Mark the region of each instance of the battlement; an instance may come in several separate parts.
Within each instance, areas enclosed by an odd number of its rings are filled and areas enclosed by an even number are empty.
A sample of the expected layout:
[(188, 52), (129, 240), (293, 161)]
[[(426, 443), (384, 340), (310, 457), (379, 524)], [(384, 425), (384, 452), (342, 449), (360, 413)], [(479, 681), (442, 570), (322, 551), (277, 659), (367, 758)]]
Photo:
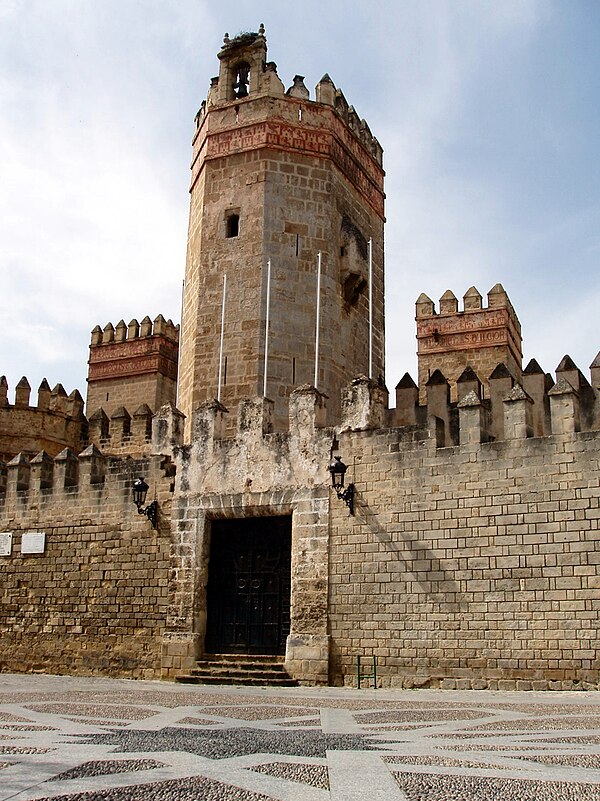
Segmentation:
[(152, 321), (147, 315), (140, 323), (134, 318), (128, 325), (122, 320), (115, 326), (109, 322), (102, 328), (97, 324), (91, 334), (86, 412), (92, 416), (101, 408), (111, 417), (123, 406), (135, 411), (144, 404), (155, 410), (166, 403), (175, 402), (179, 343), (179, 326), (159, 315)]
[[(161, 457), (171, 476), (177, 475), (178, 492), (239, 492), (238, 477), (245, 474), (251, 492), (267, 493), (272, 489), (327, 485), (328, 458), (338, 436), (347, 432), (381, 432), (403, 428), (409, 437), (401, 436), (404, 443), (429, 441), (434, 448), (470, 445), (600, 431), (600, 352), (591, 366), (590, 383), (568, 355), (557, 366), (555, 381), (532, 359), (519, 382), (500, 364), (488, 379), (490, 399), (483, 398), (483, 384), (473, 369), (467, 368), (458, 380), (459, 401), (451, 403), (448, 382), (440, 370), (431, 377), (425, 389), (428, 403), (420, 405), (418, 387), (407, 373), (396, 387), (396, 409), (389, 409), (386, 388), (360, 375), (342, 391), (342, 413), (337, 426), (325, 426), (327, 398), (309, 385), (295, 389), (290, 398), (289, 431), (273, 433), (273, 402), (265, 398), (244, 398), (237, 410), (237, 423), (234, 437), (225, 437), (228, 410), (216, 401), (202, 403), (193, 414), (190, 444), (184, 444), (182, 413), (169, 403), (155, 414), (146, 406), (140, 406), (132, 415), (123, 407), (109, 417), (102, 408), (89, 419), (90, 445), (78, 455), (68, 446), (52, 457), (44, 448), (34, 456), (22, 452), (0, 464), (0, 498), (4, 517), (11, 510), (23, 510), (38, 503), (60, 507), (65, 497), (84, 492), (89, 485), (103, 484), (126, 455), (128, 463)], [(69, 400), (81, 412), (81, 397), (67, 398), (62, 387), (53, 391), (55, 397)], [(39, 391), (46, 402), (47, 387), (43, 381)], [(23, 379), (20, 388), (24, 392), (26, 387)]]
[[(264, 27), (262, 23), (257, 33), (242, 33), (231, 39), (226, 32), (221, 50), (217, 55), (221, 63), (220, 75), (212, 79), (208, 96), (195, 117), (196, 134), (201, 127), (211, 106), (238, 103), (264, 95), (293, 101), (289, 107), (288, 121), (311, 125), (311, 121), (304, 118), (304, 109), (309, 110), (311, 105), (323, 105), (331, 107), (344, 125), (378, 164), (382, 166), (383, 150), (379, 142), (373, 135), (365, 119), (361, 119), (353, 106), (349, 105), (341, 90), (337, 88), (327, 73), (315, 87), (315, 99), (311, 101), (310, 92), (304, 83), (304, 76), (298, 74), (294, 76), (292, 85), (286, 90), (277, 73), (277, 64), (266, 61), (267, 49)], [(241, 106), (236, 108), (236, 123), (240, 123)]]
[(171, 406), (163, 407), (155, 416), (153, 452), (174, 456), (178, 466), (178, 485), (186, 492), (214, 492), (239, 491), (238, 475), (249, 476), (253, 491), (267, 491), (271, 487), (314, 485), (327, 482), (326, 457), (337, 435), (347, 432), (370, 431), (374, 433), (403, 428), (408, 435), (406, 442), (430, 441), (435, 448), (502, 442), (600, 431), (600, 353), (591, 367), (591, 384), (567, 355), (560, 361), (554, 381), (533, 359), (524, 372), (522, 382), (518, 382), (501, 363), (488, 378), (489, 398), (484, 398), (483, 385), (474, 370), (468, 367), (458, 379), (459, 401), (451, 403), (448, 380), (437, 370), (425, 387), (427, 404), (419, 404), (419, 389), (407, 372), (396, 388), (396, 408), (389, 409), (387, 389), (363, 376), (356, 377), (342, 392), (341, 416), (336, 427), (325, 426), (327, 398), (311, 386), (298, 387), (290, 396), (289, 432), (273, 432), (273, 402), (265, 398), (243, 399), (239, 405), (234, 436), (226, 435), (228, 410), (216, 401), (206, 401), (193, 412), (190, 443), (183, 443), (183, 414)]
[[(523, 437), (541, 437), (559, 433), (600, 430), (600, 353), (590, 366), (590, 382), (567, 354), (556, 368), (556, 379), (544, 372), (534, 358), (520, 375), (515, 375), (502, 363), (498, 364), (490, 374), (481, 378), (469, 364), (456, 381), (456, 401), (451, 400), (450, 383), (442, 371), (437, 369), (429, 377), (424, 387), (419, 388), (407, 372), (396, 387), (396, 408), (390, 411), (389, 421), (395, 426), (412, 425), (425, 425), (433, 416), (437, 421), (437, 437), (440, 445), (456, 445), (474, 441), (485, 442)], [(469, 434), (464, 433), (465, 425), (469, 430)], [(477, 429), (473, 428), (476, 415)]]
[(165, 320), (164, 315), (160, 314), (152, 321), (147, 315), (139, 324), (137, 319), (132, 319), (128, 325), (121, 319), (116, 326), (109, 322), (102, 329), (99, 325), (95, 326), (91, 333), (91, 347), (148, 338), (148, 337), (159, 336), (176, 344), (179, 342), (179, 325), (175, 325), (171, 319)]
[[(450, 382), (452, 400), (457, 400), (456, 381), (467, 366), (471, 366), (485, 380), (499, 363), (503, 363), (514, 377), (520, 380), (522, 359), (522, 340), (520, 323), (504, 288), (499, 282), (487, 293), (488, 305), (484, 307), (481, 294), (472, 286), (463, 297), (463, 309), (459, 311), (458, 299), (451, 290), (447, 290), (439, 300), (439, 312), (434, 303), (424, 292), (416, 301), (416, 312), (419, 385), (423, 388), (436, 370), (441, 370)], [(424, 398), (422, 390), (420, 398), (423, 404)]]
[(8, 396), (9, 386), (5, 376), (0, 376), (0, 459), (7, 461), (20, 452), (32, 456), (41, 450), (45, 450), (52, 455), (57, 455), (64, 447), (82, 448), (86, 434), (85, 419), (83, 413), (84, 402), (78, 390), (74, 390), (68, 395), (60, 382), (52, 390), (46, 379), (42, 380), (37, 392), (37, 406), (30, 403), (31, 387), (26, 377), (22, 377), (15, 388), (14, 403), (10, 403)]
[(134, 459), (129, 456), (124, 459), (104, 454), (92, 444), (79, 454), (67, 447), (53, 458), (44, 450), (30, 458), (21, 452), (7, 463), (0, 463), (0, 515), (4, 526), (14, 526), (25, 521), (29, 527), (38, 521), (46, 525), (52, 520), (54, 525), (65, 519), (83, 519), (96, 517), (102, 508), (104, 517), (115, 515), (122, 519), (124, 513), (133, 520), (137, 519), (137, 512), (133, 504), (131, 490), (134, 479), (144, 475), (153, 496), (158, 494), (162, 500), (170, 499), (173, 470), (168, 459), (148, 455), (144, 458)]
[(120, 455), (130, 455), (138, 458), (149, 453), (152, 436), (152, 421), (154, 414), (147, 404), (141, 404), (131, 413), (124, 405), (114, 409), (110, 415), (101, 407), (92, 414), (88, 422), (88, 442), (96, 446), (105, 453), (113, 456)]

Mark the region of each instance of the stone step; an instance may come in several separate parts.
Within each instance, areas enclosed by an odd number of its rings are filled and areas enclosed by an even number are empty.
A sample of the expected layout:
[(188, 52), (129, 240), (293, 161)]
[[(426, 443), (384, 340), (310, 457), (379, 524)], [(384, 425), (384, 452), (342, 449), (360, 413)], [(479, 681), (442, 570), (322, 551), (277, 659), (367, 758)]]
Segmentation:
[(216, 664), (204, 664), (198, 664), (189, 672), (193, 675), (214, 675), (229, 676), (242, 678), (246, 677), (251, 678), (287, 677), (287, 674), (283, 668), (270, 668), (263, 666), (247, 666)]
[(197, 661), (204, 662), (259, 662), (263, 664), (283, 665), (284, 657), (276, 654), (206, 654), (204, 658)]
[(297, 686), (297, 682), (288, 675), (283, 665), (283, 657), (255, 655), (222, 654), (212, 655), (207, 659), (198, 660), (195, 667), (187, 674), (177, 676), (176, 681), (182, 683), (242, 685), (253, 686)]
[(224, 676), (202, 675), (183, 674), (174, 678), (177, 683), (208, 685), (254, 686), (272, 686), (287, 687), (298, 686), (298, 683), (290, 677), (286, 678), (269, 678), (268, 680), (250, 677), (246, 677), (240, 678)]

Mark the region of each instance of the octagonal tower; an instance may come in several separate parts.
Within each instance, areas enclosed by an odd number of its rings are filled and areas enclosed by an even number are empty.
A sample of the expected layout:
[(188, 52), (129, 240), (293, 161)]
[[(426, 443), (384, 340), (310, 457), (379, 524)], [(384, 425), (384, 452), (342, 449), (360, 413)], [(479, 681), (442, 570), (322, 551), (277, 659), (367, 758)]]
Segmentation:
[[(197, 116), (193, 148), (190, 214), (182, 326), (178, 405), (187, 416), (203, 401), (218, 397), (221, 374), (221, 400), (234, 414), (241, 397), (263, 395), (268, 266), (271, 262), (269, 339), (266, 396), (274, 401), (274, 428), (287, 427), (287, 398), (295, 385), (314, 384), (318, 253), (321, 252), (320, 333), (318, 389), (330, 397), (328, 404), (329, 423), (338, 417), (341, 387), (359, 373), (384, 381), (384, 206), (382, 148), (327, 75), (316, 86), (316, 99), (312, 101), (300, 75), (286, 92), (273, 62), (269, 63), (263, 25), (258, 32), (225, 39), (219, 55), (220, 69)], [(220, 361), (221, 325), (225, 274), (227, 278)], [(373, 323), (370, 349), (369, 318)]]

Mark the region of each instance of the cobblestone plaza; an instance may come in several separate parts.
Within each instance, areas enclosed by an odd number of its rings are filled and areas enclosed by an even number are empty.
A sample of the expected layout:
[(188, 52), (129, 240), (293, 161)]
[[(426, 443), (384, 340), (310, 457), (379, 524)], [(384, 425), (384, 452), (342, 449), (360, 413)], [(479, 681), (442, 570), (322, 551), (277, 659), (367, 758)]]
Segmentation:
[(516, 799), (597, 801), (600, 797), (600, 698), (596, 692), (514, 692), (305, 688), (268, 689), (195, 686), (107, 679), (3, 674), (0, 678), (0, 800), (129, 801), (156, 799), (246, 801), (394, 801)]

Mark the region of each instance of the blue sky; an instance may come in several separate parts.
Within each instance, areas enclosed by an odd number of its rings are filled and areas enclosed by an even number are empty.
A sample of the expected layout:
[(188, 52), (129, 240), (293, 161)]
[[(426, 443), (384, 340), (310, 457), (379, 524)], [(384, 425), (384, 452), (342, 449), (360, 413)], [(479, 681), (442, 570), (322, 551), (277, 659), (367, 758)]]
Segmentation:
[(567, 352), (585, 373), (600, 348), (597, 320), (600, 308), (600, 4), (595, 0), (480, 0), (385, 0), (369, 7), (363, 2), (303, 2), (302, 7), (275, 2), (179, 0), (0, 0), (0, 374), (6, 374), (12, 390), (23, 374), (35, 390), (43, 377), (85, 394), (87, 347), (93, 325), (162, 314), (179, 322), (187, 223), (189, 165), (194, 116), (218, 67), (216, 56), (225, 30), (232, 35), (265, 23), (270, 55), (287, 87), (300, 72), (314, 97), (314, 86), (326, 71), (383, 144), (386, 175), (387, 383), (391, 390), (406, 370), (416, 378), (414, 303), (421, 291), (436, 300), (449, 288), (460, 298), (474, 284), (484, 296), (497, 281), (504, 285), (522, 321), (525, 365), (532, 356), (550, 373)]

